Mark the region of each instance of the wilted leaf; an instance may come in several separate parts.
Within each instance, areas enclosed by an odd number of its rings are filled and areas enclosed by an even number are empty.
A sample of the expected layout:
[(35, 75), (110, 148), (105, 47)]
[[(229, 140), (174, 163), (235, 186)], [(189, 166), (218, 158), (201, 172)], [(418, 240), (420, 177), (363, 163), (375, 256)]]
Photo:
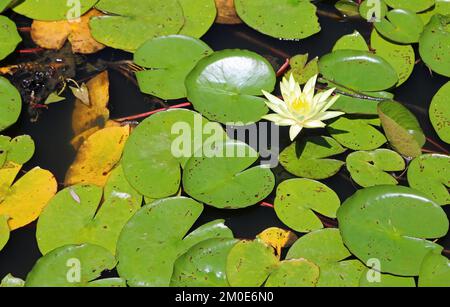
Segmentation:
[(216, 17), (216, 22), (220, 24), (238, 24), (242, 23), (241, 19), (238, 17), (234, 6), (234, 0), (215, 0), (216, 5), (218, 12), (217, 19)]
[(274, 248), (279, 259), (280, 259), (281, 255), (282, 248), (290, 247), (298, 238), (296, 234), (291, 231), (273, 227), (265, 230), (256, 236), (266, 243)]
[(117, 165), (121, 158), (124, 147), (130, 133), (130, 126), (124, 126), (122, 127), (115, 127), (105, 128), (96, 132), (87, 139), (81, 146), (73, 163), (67, 172), (64, 185), (68, 186), (81, 183), (86, 184), (92, 184), (100, 186), (104, 186), (112, 169)]
[(73, 94), (78, 100), (84, 104), (89, 107), (90, 105), (90, 99), (89, 90), (85, 83), (84, 83), (80, 85), (82, 86), (76, 87), (69, 87), (71, 90)]

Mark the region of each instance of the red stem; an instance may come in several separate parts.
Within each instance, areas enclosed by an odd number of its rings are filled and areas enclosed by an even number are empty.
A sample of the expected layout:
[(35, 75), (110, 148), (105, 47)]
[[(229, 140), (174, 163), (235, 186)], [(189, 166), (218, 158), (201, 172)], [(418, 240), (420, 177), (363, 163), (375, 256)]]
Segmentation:
[(135, 115), (117, 119), (114, 120), (117, 122), (121, 122), (135, 120), (145, 118), (154, 114), (171, 109), (181, 108), (188, 107), (192, 106), (192, 104), (188, 102), (180, 104), (179, 104), (165, 108), (163, 108), (148, 112)]
[(31, 27), (18, 27), (18, 29), (17, 27), (18, 31), (23, 32), (29, 32), (31, 31)]
[(18, 53), (23, 54), (28, 54), (41, 52), (45, 50), (46, 49), (40, 48), (32, 48), (28, 49), (25, 49), (17, 50)]
[(260, 205), (261, 206), (263, 207), (274, 208), (274, 205), (266, 202), (261, 202)]
[(435, 141), (430, 138), (427, 137), (427, 141), (431, 144), (435, 146), (437, 148), (444, 152), (445, 154), (449, 155), (449, 151), (447, 150), (442, 146)]
[(290, 60), (288, 57), (285, 62), (276, 73), (277, 77), (280, 77), (284, 75), (287, 70), (290, 66)]

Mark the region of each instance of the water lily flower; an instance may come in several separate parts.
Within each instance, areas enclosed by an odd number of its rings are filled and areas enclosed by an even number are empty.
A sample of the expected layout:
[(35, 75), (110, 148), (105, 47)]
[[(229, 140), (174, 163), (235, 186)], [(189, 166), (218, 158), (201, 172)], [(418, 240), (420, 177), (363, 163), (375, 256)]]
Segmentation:
[(283, 100), (265, 91), (262, 92), (268, 100), (266, 104), (274, 113), (263, 116), (263, 119), (271, 121), (280, 126), (291, 126), (290, 131), (290, 137), (292, 141), (296, 138), (303, 128), (324, 128), (326, 125), (323, 121), (343, 115), (343, 112), (331, 111), (327, 111), (338, 99), (339, 95), (332, 96), (336, 88), (333, 88), (315, 95), (315, 87), (317, 80), (317, 75), (311, 78), (306, 84), (302, 92), (300, 84), (296, 82), (292, 74), (289, 79), (284, 78), (281, 84), (281, 91)]

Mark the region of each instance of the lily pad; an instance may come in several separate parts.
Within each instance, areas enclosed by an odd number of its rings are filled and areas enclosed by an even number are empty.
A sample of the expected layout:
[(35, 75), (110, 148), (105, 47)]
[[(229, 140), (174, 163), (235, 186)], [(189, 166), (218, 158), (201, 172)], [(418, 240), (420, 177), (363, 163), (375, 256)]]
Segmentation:
[(281, 258), (282, 249), (291, 246), (298, 238), (296, 234), (292, 231), (279, 228), (275, 227), (271, 227), (258, 234), (257, 238), (262, 240), (267, 244), (273, 247), (279, 259)]
[(421, 12), (426, 10), (430, 8), (435, 4), (435, 0), (383, 0), (391, 7), (397, 9), (402, 9), (409, 10), (415, 12)]
[(416, 157), (421, 154), (421, 150), (426, 141), (426, 139), (419, 122), (413, 113), (400, 103), (393, 101), (383, 101), (378, 106), (378, 112), (381, 120), (382, 126), (389, 142), (394, 149), (401, 154), (408, 157)]
[(450, 107), (448, 103), (450, 95), (450, 82), (447, 82), (438, 92), (434, 97), (432, 101), (430, 106), (429, 113), (430, 119), (436, 132), (443, 141), (450, 144)]
[(184, 168), (186, 161), (205, 144), (209, 144), (226, 139), (227, 137), (221, 126), (215, 123), (210, 123), (199, 114), (188, 110), (170, 110), (153, 115), (141, 123), (130, 136), (124, 150), (122, 163), (126, 177), (132, 186), (143, 195), (154, 199), (158, 199), (174, 195), (180, 190), (181, 174), (180, 166)]
[(386, 18), (380, 21), (375, 23), (375, 27), (378, 32), (383, 36), (395, 42), (406, 44), (414, 43), (418, 42), (424, 27), (422, 20), (418, 15), (413, 12), (407, 10), (399, 9), (389, 11), (386, 15)]
[(178, 0), (183, 10), (185, 21), (183, 27), (180, 32), (180, 34), (198, 38), (203, 36), (209, 29), (213, 24), (215, 20), (217, 15), (217, 11), (216, 6), (214, 0)]
[(269, 62), (258, 54), (249, 51), (239, 50), (223, 50), (215, 53), (201, 60), (187, 77), (186, 84), (188, 98), (193, 104), (196, 110), (209, 119), (223, 123), (246, 124), (259, 121), (263, 115), (267, 114), (268, 110), (265, 103), (265, 99), (261, 98), (263, 89), (270, 93), (274, 90), (276, 79), (275, 73)]
[(358, 16), (358, 3), (357, 3), (352, 0), (340, 0), (336, 2), (335, 7), (344, 17), (351, 17)]
[(37, 242), (40, 250), (44, 255), (54, 249), (65, 245), (89, 243), (104, 247), (114, 254), (116, 253), (116, 245), (122, 228), (128, 221), (140, 208), (142, 199), (133, 190), (125, 179), (121, 168), (119, 167), (113, 173), (104, 194), (102, 188), (91, 185), (78, 185), (67, 188), (59, 192), (49, 203), (40, 216), (36, 233)]
[(147, 70), (137, 72), (136, 75), (141, 91), (166, 100), (173, 99), (179, 99), (187, 96), (185, 84), (186, 77), (197, 64), (199, 60), (213, 52), (211, 48), (201, 41), (191, 37), (179, 35), (173, 35), (151, 39), (141, 45), (134, 55), (134, 62)]
[(435, 0), (435, 5), (433, 8), (418, 14), (424, 22), (424, 25), (427, 25), (433, 16), (437, 14), (446, 15), (450, 14), (450, 1), (446, 0)]
[(124, 227), (120, 236), (117, 247), (117, 254), (119, 263), (117, 267), (120, 277), (126, 279), (129, 286), (139, 287), (150, 286), (169, 286), (175, 261), (193, 246), (202, 241), (212, 238), (233, 238), (231, 231), (225, 226), (222, 220), (213, 221), (198, 228), (186, 236), (186, 234), (203, 211), (203, 205), (191, 199), (182, 197), (176, 197), (156, 201), (140, 209)]
[(0, 136), (0, 168), (7, 162), (12, 162), (19, 165), (23, 165), (31, 159), (34, 154), (35, 150), (35, 144), (33, 140), (30, 136), (26, 135), (21, 135), (23, 136), (18, 136), (12, 139), (6, 136)]
[(333, 51), (340, 50), (354, 50), (369, 51), (369, 48), (363, 36), (356, 30), (351, 34), (348, 34), (343, 36), (337, 41), (336, 42), (333, 48)]
[(379, 126), (379, 121), (372, 119), (353, 119), (345, 117), (340, 117), (340, 118), (328, 125), (328, 130), (331, 136), (344, 146), (350, 149), (357, 150), (373, 150), (379, 148), (387, 141), (384, 135), (373, 126)]
[(2, 279), (0, 284), (0, 288), (5, 287), (5, 288), (12, 287), (16, 287), (20, 288), (25, 286), (25, 281), (19, 278), (14, 277), (12, 274), (8, 274)]
[(421, 264), (426, 255), (432, 250), (441, 251), (442, 247), (425, 239), (442, 237), (448, 232), (449, 222), (445, 213), (440, 206), (421, 193), (403, 186), (376, 186), (357, 191), (353, 196), (348, 199), (340, 208), (337, 215), (343, 240), (348, 249), (364, 263), (371, 259), (378, 259), (380, 263), (380, 272), (404, 276), (415, 276), (419, 274)]
[(421, 155), (412, 161), (408, 169), (408, 181), (411, 187), (422, 192), (439, 204), (444, 205), (450, 204), (450, 196), (448, 189), (450, 186), (450, 157), (446, 155), (434, 154), (429, 154), (425, 155)]
[(330, 137), (321, 136), (302, 139), (301, 141), (293, 143), (280, 153), (279, 161), (284, 168), (291, 173), (299, 177), (314, 179), (325, 179), (331, 177), (339, 172), (344, 163), (343, 161), (328, 158), (330, 157), (344, 153), (346, 149), (342, 147), (339, 143)]
[(415, 55), (413, 47), (410, 45), (395, 44), (383, 38), (377, 31), (373, 30), (371, 36), (371, 49), (375, 50), (375, 53), (379, 56), (383, 58), (390, 63), (392, 67), (396, 70), (399, 80), (396, 86), (398, 87), (406, 81), (411, 75), (413, 71), (415, 64)]
[(319, 279), (321, 273), (318, 266), (312, 262), (305, 259), (293, 259), (281, 262), (279, 266), (272, 272), (265, 283), (265, 287), (315, 287)]
[(15, 23), (7, 17), (3, 16), (0, 16), (0, 60), (3, 60), (5, 58), (15, 50), (17, 46), (22, 40), (22, 39), (17, 30)]
[(397, 185), (399, 181), (386, 172), (402, 171), (406, 167), (404, 159), (396, 152), (386, 149), (379, 149), (370, 152), (364, 151), (360, 151), (352, 153), (347, 157), (346, 164), (353, 180), (362, 187), (368, 187), (378, 185)]
[(319, 61), (319, 65), (320, 71), (326, 80), (336, 83), (338, 85), (342, 85), (354, 90), (363, 91), (379, 91), (391, 88), (398, 82), (398, 77), (396, 72), (388, 62), (382, 58), (367, 51), (357, 50), (337, 50), (322, 57)]
[(20, 115), (22, 108), (22, 102), (20, 94), (16, 88), (4, 77), (0, 77), (0, 132), (6, 129), (15, 123), (18, 119)]
[(320, 182), (308, 179), (291, 179), (283, 182), (278, 186), (275, 201), (275, 211), (279, 219), (285, 224), (294, 230), (300, 232), (309, 232), (323, 228), (323, 224), (315, 212), (331, 218), (336, 218), (336, 213), (340, 205), (340, 200), (336, 193), (328, 187)]
[(107, 270), (111, 270), (116, 266), (116, 261), (113, 255), (107, 250), (99, 246), (87, 244), (81, 245), (69, 245), (54, 250), (45, 256), (38, 260), (26, 279), (25, 287), (83, 287), (100, 276), (103, 271)]
[(4, 11), (9, 8), (17, 2), (17, 0), (0, 0), (0, 13)]
[(273, 174), (267, 166), (257, 166), (250, 168), (258, 159), (258, 155), (256, 151), (245, 143), (233, 141), (229, 141), (225, 143), (219, 144), (209, 153), (203, 156), (200, 154), (195, 154), (186, 164), (183, 175), (183, 183), (184, 191), (192, 197), (209, 205), (219, 208), (234, 209), (247, 207), (255, 204), (265, 199), (272, 191), (275, 185), (275, 179)]
[(231, 250), (227, 259), (226, 271), (229, 284), (233, 287), (258, 287), (262, 285), (273, 270), (276, 269), (279, 264), (279, 260), (274, 254), (274, 249), (261, 240), (257, 239), (253, 241), (244, 240), (237, 243)]
[(102, 279), (93, 281), (88, 284), (87, 287), (102, 287), (100, 288), (111, 287), (115, 288), (118, 287), (127, 287), (126, 282), (126, 281), (120, 278), (105, 278), (107, 279)]
[(76, 19), (78, 18), (92, 8), (98, 0), (80, 0), (78, 2), (69, 2), (66, 0), (25, 0), (18, 2), (20, 3), (13, 8), (14, 11), (31, 19), (49, 21), (54, 21), (68, 19)]
[(388, 8), (386, 4), (383, 0), (364, 0), (359, 6), (359, 12), (362, 18), (366, 19), (368, 21), (373, 22), (377, 22), (379, 21), (386, 16), (387, 12), (388, 12)]
[(302, 39), (317, 33), (321, 30), (316, 13), (316, 7), (308, 0), (291, 1), (289, 0), (280, 0), (275, 3), (270, 0), (234, 0), (235, 7), (239, 16), (246, 24), (260, 32), (276, 38), (293, 39)]
[(423, 60), (433, 71), (450, 78), (450, 31), (448, 27), (450, 23), (450, 16), (437, 14), (433, 17), (425, 28), (420, 38), (419, 47), (420, 54)]
[[(366, 269), (361, 276), (359, 287), (381, 287), (383, 288), (392, 287), (396, 288), (399, 287), (403, 288), (408, 287), (416, 287), (416, 283), (413, 277), (403, 277), (392, 275), (379, 273), (379, 272)], [(368, 274), (370, 278), (372, 274), (376, 274), (379, 276), (379, 280), (375, 279), (372, 282), (372, 278), (368, 279)]]
[(353, 287), (358, 286), (360, 276), (364, 266), (361, 262), (354, 260), (343, 261), (352, 255), (344, 245), (338, 229), (329, 228), (314, 231), (302, 237), (292, 246), (287, 255), (287, 259), (300, 258), (307, 259), (317, 264), (320, 269), (320, 277), (317, 284), (318, 287)]
[(0, 251), (2, 250), (9, 240), (10, 235), (10, 231), (8, 223), (9, 217), (5, 216), (0, 216)]
[(421, 267), (419, 277), (419, 287), (450, 287), (450, 261), (445, 257), (439, 254), (431, 252), (424, 260)]
[(301, 54), (293, 56), (290, 60), (290, 69), (285, 75), (285, 77), (289, 77), (292, 73), (295, 80), (300, 84), (306, 84), (308, 80), (309, 80), (313, 77), (319, 73), (318, 61), (318, 57), (314, 58), (309, 63), (308, 60), (309, 54)]
[(214, 238), (199, 243), (191, 248), (183, 255), (176, 260), (174, 267), (174, 272), (171, 281), (171, 286), (176, 287), (230, 287), (227, 279), (226, 270), (227, 258), (230, 251), (238, 241), (237, 239), (218, 238)]
[(340, 97), (330, 109), (335, 110), (341, 111), (347, 114), (378, 115), (377, 107), (380, 102), (386, 100), (390, 100), (394, 98), (394, 95), (391, 93), (383, 91), (377, 92), (361, 92), (353, 91), (348, 89), (338, 88)]
[(111, 15), (92, 18), (90, 24), (92, 36), (98, 41), (103, 44), (111, 47), (128, 51), (135, 51), (141, 45), (148, 40), (155, 37), (180, 33), (185, 21), (182, 8), (180, 4), (177, 0), (101, 0), (96, 4), (96, 8)]

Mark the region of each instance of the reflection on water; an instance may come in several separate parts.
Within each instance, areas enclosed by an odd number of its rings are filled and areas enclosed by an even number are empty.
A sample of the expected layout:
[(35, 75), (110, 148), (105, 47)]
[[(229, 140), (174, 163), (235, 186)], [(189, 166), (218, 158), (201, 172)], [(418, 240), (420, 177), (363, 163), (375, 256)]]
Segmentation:
[[(214, 25), (202, 39), (215, 50), (234, 48), (247, 49), (266, 56), (277, 68), (283, 64), (286, 57), (301, 53), (309, 53), (311, 58), (330, 52), (336, 40), (343, 35), (352, 33), (356, 29), (367, 38), (371, 30), (370, 25), (364, 22), (354, 21), (339, 21), (320, 16), (322, 30), (319, 34), (299, 42), (279, 40), (262, 35), (244, 25), (229, 26), (225, 25)], [(59, 182), (63, 182), (65, 173), (75, 156), (70, 141), (73, 136), (71, 129), (71, 115), (74, 102), (71, 98), (64, 102), (55, 104), (41, 115), (37, 123), (32, 123), (23, 116), (20, 122), (6, 133), (11, 135), (28, 134), (32, 136), (37, 145), (35, 157), (25, 166), (27, 170), (37, 166), (48, 169), (54, 173)], [(433, 96), (447, 80), (437, 75), (431, 76), (427, 67), (422, 63), (418, 63), (410, 79), (394, 92), (397, 100), (407, 105), (418, 117), (427, 136), (434, 140), (439, 141), (428, 118), (428, 107)], [(223, 218), (238, 238), (252, 238), (261, 231), (272, 226), (284, 227), (271, 208), (255, 206), (244, 210), (229, 211), (207, 208), (194, 227), (215, 219)], [(23, 279), (40, 256), (35, 239), (35, 224), (19, 230), (14, 231), (8, 244), (0, 254), (0, 278), (10, 272)], [(145, 112), (161, 106), (140, 93), (134, 84), (115, 71), (111, 71), (110, 76), (111, 81), (110, 98), (111, 119)], [(349, 179), (345, 167), (339, 174), (324, 182), (337, 192), (343, 201), (355, 192), (357, 188)], [(105, 50), (96, 55), (90, 56), (88, 60), (94, 62), (99, 58), (108, 61), (131, 58), (129, 54), (112, 50)], [(280, 167), (275, 170), (278, 181), (291, 177)], [(282, 129), (280, 133), (286, 137), (281, 140), (281, 150), (290, 143), (287, 130)], [(438, 242), (450, 249), (450, 235)], [(320, 130), (307, 131), (305, 135), (319, 134)], [(12, 58), (5, 61), (26, 60), (23, 55), (22, 58)], [(318, 5), (323, 9), (330, 10), (332, 6)], [(21, 25), (26, 25), (26, 21), (20, 20)], [(450, 216), (450, 208), (445, 209)], [(428, 148), (436, 149), (428, 144)], [(273, 201), (273, 195), (268, 201)]]

